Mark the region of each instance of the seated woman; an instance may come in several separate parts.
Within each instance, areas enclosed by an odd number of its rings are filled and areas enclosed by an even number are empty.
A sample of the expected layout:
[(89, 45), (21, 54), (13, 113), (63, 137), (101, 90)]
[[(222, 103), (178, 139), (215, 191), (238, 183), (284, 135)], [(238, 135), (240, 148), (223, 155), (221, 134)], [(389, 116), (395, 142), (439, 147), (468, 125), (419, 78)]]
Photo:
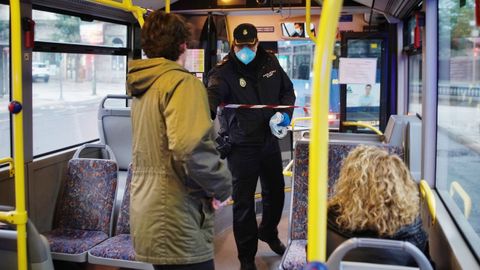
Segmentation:
[[(329, 256), (339, 244), (353, 237), (392, 239), (410, 242), (427, 255), (427, 234), (422, 228), (422, 222), (419, 215), (419, 205), (420, 201), (418, 186), (412, 179), (409, 170), (401, 159), (395, 155), (391, 155), (386, 151), (377, 147), (369, 146), (359, 146), (349, 153), (342, 166), (339, 178), (334, 189), (334, 193), (328, 204), (329, 209), (328, 214), (327, 251)], [(351, 261), (415, 266), (416, 264), (413, 258), (409, 255), (400, 251), (384, 250), (369, 248), (359, 248), (348, 253), (344, 260)]]

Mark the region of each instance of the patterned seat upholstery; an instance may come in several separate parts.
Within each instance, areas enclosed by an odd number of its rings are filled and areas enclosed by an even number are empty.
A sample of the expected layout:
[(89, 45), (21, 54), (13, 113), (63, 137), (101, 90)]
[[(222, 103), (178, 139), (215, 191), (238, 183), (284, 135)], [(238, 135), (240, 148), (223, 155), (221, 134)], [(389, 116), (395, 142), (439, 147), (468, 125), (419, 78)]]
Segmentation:
[(95, 264), (101, 264), (120, 267), (140, 269), (153, 269), (153, 265), (135, 261), (135, 254), (130, 234), (129, 212), (130, 202), (130, 190), (132, 175), (131, 164), (128, 169), (125, 192), (123, 198), (115, 230), (115, 236), (96, 246), (89, 251), (89, 262)]
[(114, 160), (104, 159), (88, 159), (74, 158), (68, 162), (67, 176), (62, 195), (57, 208), (54, 230), (45, 234), (51, 247), (52, 255), (54, 259), (82, 262), (86, 261), (86, 256), (88, 249), (107, 239), (111, 231), (111, 220), (113, 205), (117, 183), (117, 165)]
[[(307, 198), (308, 190), (308, 183), (309, 145), (308, 141), (299, 141), (295, 149), (294, 176), (292, 202), (290, 228), (289, 243), (281, 264), (282, 269), (302, 269), (306, 262), (305, 248), (307, 241), (307, 210), (308, 202)], [(339, 175), (343, 160), (358, 144), (349, 144), (345, 143), (333, 144), (329, 144), (328, 163), (328, 190), (329, 196), (332, 194), (333, 188)], [(397, 154), (403, 159), (403, 148), (399, 147), (384, 145), (379, 145), (391, 153)]]

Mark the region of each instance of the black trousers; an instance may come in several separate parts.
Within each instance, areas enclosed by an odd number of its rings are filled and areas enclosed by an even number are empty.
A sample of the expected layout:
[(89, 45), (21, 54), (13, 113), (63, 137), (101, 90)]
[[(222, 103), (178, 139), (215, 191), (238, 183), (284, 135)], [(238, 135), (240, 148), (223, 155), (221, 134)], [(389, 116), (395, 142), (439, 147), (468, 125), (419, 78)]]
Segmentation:
[[(282, 163), (278, 140), (272, 138), (263, 145), (257, 146), (245, 146), (233, 145), (232, 150), (228, 157), (228, 165), (233, 177), (233, 190), (232, 197), (234, 201), (233, 210), (233, 229), (238, 252), (238, 258), (242, 261), (253, 261), (257, 251), (258, 237), (264, 240), (274, 239), (278, 237), (278, 232), (277, 227), (280, 221), (283, 209), (284, 201), (284, 188), (285, 184), (282, 172)], [(262, 190), (262, 194), (263, 216), (260, 224), (257, 229), (256, 215), (254, 205), (254, 196), (258, 178), (260, 178)]]
[(214, 270), (214, 260), (210, 260), (205, 262), (200, 263), (183, 265), (154, 265), (154, 269), (157, 270)]

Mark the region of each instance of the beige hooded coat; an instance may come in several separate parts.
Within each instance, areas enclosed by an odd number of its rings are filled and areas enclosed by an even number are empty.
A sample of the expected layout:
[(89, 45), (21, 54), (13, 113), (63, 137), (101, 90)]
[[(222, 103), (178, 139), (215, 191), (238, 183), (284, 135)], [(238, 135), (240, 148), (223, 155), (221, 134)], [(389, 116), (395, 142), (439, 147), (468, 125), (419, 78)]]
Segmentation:
[(129, 94), (133, 96), (132, 109), (132, 118), (133, 136), (132, 140), (133, 168), (130, 213), (131, 233), (137, 260), (148, 262), (154, 264), (193, 264), (213, 259), (213, 236), (214, 214), (211, 204), (212, 197), (224, 202), (231, 194), (231, 175), (225, 164), (221, 162), (212, 139), (213, 135), (206, 90), (201, 82), (177, 63), (163, 58), (144, 59), (129, 62), (127, 84)]

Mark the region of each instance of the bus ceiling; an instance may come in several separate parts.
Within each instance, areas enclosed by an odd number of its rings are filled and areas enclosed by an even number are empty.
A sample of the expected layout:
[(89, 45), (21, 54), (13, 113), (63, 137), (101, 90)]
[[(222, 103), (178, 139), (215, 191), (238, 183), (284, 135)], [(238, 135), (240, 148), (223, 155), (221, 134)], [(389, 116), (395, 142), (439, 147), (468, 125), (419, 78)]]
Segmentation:
[(394, 18), (398, 18), (402, 19), (409, 15), (411, 11), (415, 9), (424, 2), (420, 0), (405, 0), (401, 1), (397, 0), (353, 0), (353, 1), (368, 7), (372, 9), (377, 12), (384, 14), (388, 21), (391, 22)]

